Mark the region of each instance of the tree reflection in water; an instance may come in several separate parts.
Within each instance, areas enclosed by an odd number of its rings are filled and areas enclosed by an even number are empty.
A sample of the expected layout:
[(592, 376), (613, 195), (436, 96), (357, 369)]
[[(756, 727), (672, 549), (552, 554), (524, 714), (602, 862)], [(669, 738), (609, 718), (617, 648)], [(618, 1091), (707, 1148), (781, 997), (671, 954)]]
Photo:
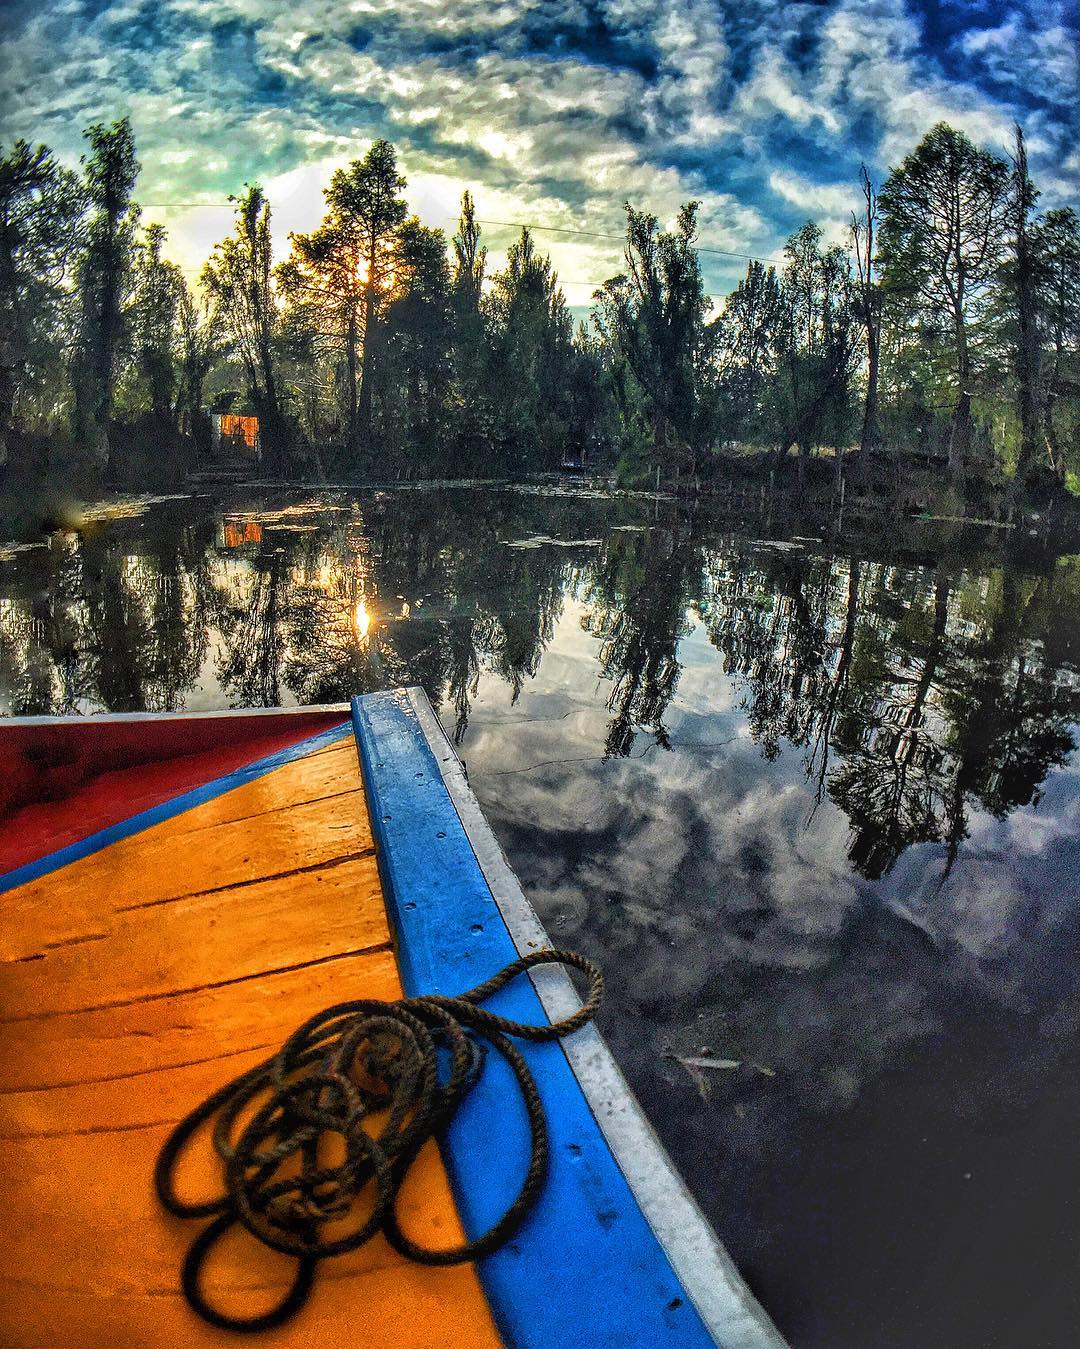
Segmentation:
[[(1052, 1183), (1061, 1065), (1080, 1007), (1064, 953), (1076, 924), (1078, 778), (1069, 763), (1080, 717), (1080, 562), (1065, 557), (1026, 564), (979, 552), (936, 562), (854, 535), (838, 548), (723, 529), (650, 500), (548, 490), (432, 489), (281, 494), (217, 506), (205, 498), (134, 509), (0, 559), (0, 706), (18, 714), (327, 702), (389, 685), (422, 684), (468, 757), (472, 781), (551, 931), (605, 961), (615, 990), (607, 1030), (624, 1067), (699, 1197), (783, 1326), (798, 1344), (984, 1344), (991, 1325), (1002, 1342), (1054, 1343), (1021, 1318), (1005, 1289), (1023, 1285), (993, 1233), (1036, 1231), (1045, 1328), (1053, 1324), (1052, 1273), (1065, 1239)], [(677, 1060), (706, 1044), (743, 1066), (697, 1083)]]

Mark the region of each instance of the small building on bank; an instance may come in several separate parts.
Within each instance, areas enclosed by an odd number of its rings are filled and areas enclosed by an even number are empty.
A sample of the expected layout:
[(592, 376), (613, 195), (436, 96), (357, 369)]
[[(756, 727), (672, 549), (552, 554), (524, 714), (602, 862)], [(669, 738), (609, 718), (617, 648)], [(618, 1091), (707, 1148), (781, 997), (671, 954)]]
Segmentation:
[(215, 456), (234, 458), (239, 462), (247, 462), (253, 465), (260, 460), (260, 439), (259, 420), (257, 416), (230, 412), (211, 412), (212, 451)]

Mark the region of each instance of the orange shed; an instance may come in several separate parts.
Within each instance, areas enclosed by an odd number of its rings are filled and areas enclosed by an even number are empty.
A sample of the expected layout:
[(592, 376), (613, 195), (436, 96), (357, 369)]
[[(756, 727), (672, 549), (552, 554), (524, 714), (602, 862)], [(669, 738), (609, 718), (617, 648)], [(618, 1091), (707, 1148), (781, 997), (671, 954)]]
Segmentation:
[(216, 453), (226, 449), (238, 452), (241, 456), (253, 459), (257, 457), (259, 448), (259, 420), (257, 416), (231, 413), (216, 413), (212, 415), (213, 433), (213, 446)]

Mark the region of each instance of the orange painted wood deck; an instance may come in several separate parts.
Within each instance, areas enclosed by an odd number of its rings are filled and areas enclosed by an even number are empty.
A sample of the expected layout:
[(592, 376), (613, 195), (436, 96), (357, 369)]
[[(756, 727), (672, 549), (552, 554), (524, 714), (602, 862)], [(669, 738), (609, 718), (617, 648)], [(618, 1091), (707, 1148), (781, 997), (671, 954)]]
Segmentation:
[[(179, 1290), (179, 1264), (201, 1224), (171, 1218), (159, 1208), (151, 1185), (155, 1158), (173, 1125), (215, 1088), (267, 1056), (301, 1020), (331, 1003), (354, 997), (397, 998), (401, 993), (352, 735), (0, 896), (0, 1209), (7, 1221), (0, 1275), (0, 1343), (12, 1349), (57, 1345), (83, 1349), (235, 1343), (238, 1337), (210, 1328), (190, 1311)], [(435, 1349), (498, 1345), (500, 1341), (473, 1267), (428, 1268), (403, 1260), (380, 1237), (348, 1255), (321, 1263), (310, 1302), (290, 1324), (255, 1338), (260, 1344)], [(249, 1316), (279, 1301), (295, 1265), (241, 1233), (229, 1237), (212, 1260), (205, 1281), (216, 1304)], [(463, 1237), (438, 1152), (430, 1143), (415, 1167), (399, 1204), (405, 1230), (427, 1244), (456, 1245)], [(187, 1196), (207, 1197), (221, 1188), (208, 1141), (182, 1173)]]

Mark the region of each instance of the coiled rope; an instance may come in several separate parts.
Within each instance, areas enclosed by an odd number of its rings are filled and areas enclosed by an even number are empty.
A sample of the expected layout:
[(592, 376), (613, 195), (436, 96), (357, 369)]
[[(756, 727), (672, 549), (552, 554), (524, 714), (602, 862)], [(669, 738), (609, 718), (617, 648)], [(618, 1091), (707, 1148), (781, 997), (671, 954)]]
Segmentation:
[[(177, 1125), (163, 1147), (155, 1167), (155, 1185), (161, 1204), (176, 1217), (214, 1219), (194, 1239), (182, 1265), (182, 1288), (191, 1307), (209, 1324), (235, 1332), (254, 1332), (278, 1326), (297, 1313), (309, 1297), (318, 1261), (359, 1247), (381, 1231), (394, 1249), (419, 1264), (448, 1265), (478, 1259), (496, 1250), (516, 1233), (543, 1188), (548, 1166), (548, 1135), (541, 1101), (531, 1069), (510, 1037), (536, 1042), (566, 1037), (593, 1018), (603, 994), (603, 976), (595, 964), (573, 951), (543, 950), (522, 957), (459, 997), (423, 996), (394, 1001), (358, 1000), (332, 1005), (298, 1027), (274, 1056), (220, 1088)], [(511, 1068), (527, 1112), (531, 1143), (529, 1164), (518, 1195), (500, 1219), (484, 1234), (453, 1249), (425, 1249), (400, 1230), (395, 1202), (409, 1167), (427, 1140), (440, 1137), (482, 1071), (484, 1043), (502, 1055)], [(269, 1248), (298, 1259), (292, 1286), (277, 1307), (252, 1317), (235, 1317), (209, 1304), (200, 1278), (211, 1249), (237, 1222)], [(515, 1022), (478, 1006), (531, 967), (547, 963), (571, 966), (588, 976), (588, 995), (580, 1009), (562, 1021), (544, 1026)], [(224, 1194), (206, 1202), (188, 1203), (175, 1193), (175, 1166), (196, 1129), (214, 1117), (213, 1145), (223, 1165)], [(337, 1165), (319, 1164), (326, 1138), (342, 1139), (345, 1158)], [(353, 1230), (339, 1233), (366, 1190), (374, 1205)], [(242, 1129), (236, 1129), (241, 1112), (263, 1094), (265, 1098)], [(378, 1130), (364, 1127), (376, 1113), (387, 1112)], [(322, 1231), (331, 1222), (338, 1231), (333, 1237)]]

